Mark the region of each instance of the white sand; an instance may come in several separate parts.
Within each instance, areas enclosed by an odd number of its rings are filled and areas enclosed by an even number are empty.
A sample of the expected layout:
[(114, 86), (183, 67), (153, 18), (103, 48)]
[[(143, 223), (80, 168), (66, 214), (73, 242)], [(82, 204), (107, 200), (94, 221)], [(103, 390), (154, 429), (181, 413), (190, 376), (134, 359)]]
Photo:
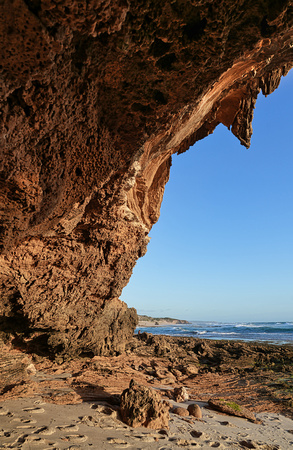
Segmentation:
[[(164, 434), (143, 428), (132, 429), (124, 424), (115, 417), (117, 413), (113, 411), (112, 416), (105, 414), (101, 403), (87, 402), (75, 405), (58, 405), (44, 402), (41, 398), (25, 398), (0, 402), (0, 448), (30, 449), (95, 449), (99, 450), (120, 448), (139, 449), (158, 449), (162, 450), (182, 448), (198, 448), (207, 449), (211, 448), (232, 449), (254, 448), (270, 450), (275, 449), (288, 450), (293, 447), (293, 434), (287, 430), (293, 430), (293, 421), (280, 415), (259, 413), (256, 417), (263, 421), (263, 425), (251, 423), (243, 419), (219, 414), (206, 408), (206, 403), (197, 402), (202, 407), (203, 417), (202, 421), (196, 421), (189, 423), (183, 418), (170, 414), (170, 429)], [(190, 401), (176, 405), (186, 407)]]

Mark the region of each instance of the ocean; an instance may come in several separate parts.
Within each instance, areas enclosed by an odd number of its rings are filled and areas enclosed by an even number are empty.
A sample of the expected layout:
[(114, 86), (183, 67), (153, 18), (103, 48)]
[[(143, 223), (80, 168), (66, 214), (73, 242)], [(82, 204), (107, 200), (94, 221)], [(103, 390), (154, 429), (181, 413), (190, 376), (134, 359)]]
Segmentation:
[[(246, 323), (244, 322), (232, 323), (210, 322), (194, 321), (187, 324), (183, 324), (164, 326), (144, 327), (139, 329), (141, 332), (145, 331), (154, 334), (161, 334), (173, 336), (189, 336), (199, 338), (218, 340), (229, 340), (252, 341), (256, 341), (277, 344), (293, 344), (293, 322), (254, 322)], [(139, 328), (137, 328), (136, 333), (138, 332)]]

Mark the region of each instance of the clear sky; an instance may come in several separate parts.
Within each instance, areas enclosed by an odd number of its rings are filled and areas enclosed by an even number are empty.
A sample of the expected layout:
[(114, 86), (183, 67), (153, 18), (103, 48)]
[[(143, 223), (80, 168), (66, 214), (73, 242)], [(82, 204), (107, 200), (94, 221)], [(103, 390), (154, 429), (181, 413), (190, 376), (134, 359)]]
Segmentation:
[(293, 321), (293, 105), (293, 70), (291, 70), (274, 93), (266, 98), (259, 94), (254, 115), (251, 147), (247, 151), (225, 126), (219, 125), (213, 134), (198, 142), (184, 154), (173, 157), (170, 180), (167, 184), (161, 210), (161, 217), (151, 231), (147, 254), (137, 262), (133, 275), (121, 298), (130, 306), (134, 306), (139, 313), (159, 317), (168, 316), (190, 320), (239, 321)]

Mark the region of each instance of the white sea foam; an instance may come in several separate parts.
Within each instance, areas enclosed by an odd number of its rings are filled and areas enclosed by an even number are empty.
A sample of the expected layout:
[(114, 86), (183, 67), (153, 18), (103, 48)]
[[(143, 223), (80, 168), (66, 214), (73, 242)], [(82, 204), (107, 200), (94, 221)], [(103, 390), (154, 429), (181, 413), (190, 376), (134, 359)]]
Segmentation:
[(205, 322), (201, 321), (193, 321), (188, 324), (181, 324), (165, 327), (149, 327), (145, 330), (155, 334), (164, 334), (176, 336), (184, 336), (203, 337), (206, 339), (234, 339), (246, 341), (258, 341), (271, 342), (276, 344), (293, 343), (293, 322), (250, 322), (224, 323), (212, 321)]

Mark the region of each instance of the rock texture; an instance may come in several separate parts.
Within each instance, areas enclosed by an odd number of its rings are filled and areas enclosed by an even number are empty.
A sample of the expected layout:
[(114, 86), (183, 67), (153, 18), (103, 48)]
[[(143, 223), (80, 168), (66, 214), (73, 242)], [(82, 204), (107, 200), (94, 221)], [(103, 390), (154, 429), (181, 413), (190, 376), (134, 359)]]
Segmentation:
[(213, 398), (208, 401), (209, 406), (217, 410), (226, 414), (235, 416), (245, 418), (254, 423), (260, 423), (260, 421), (256, 419), (255, 415), (249, 410), (246, 408), (237, 404), (236, 402), (226, 400), (222, 398)]
[(11, 389), (16, 386), (23, 384), (29, 380), (29, 376), (35, 372), (34, 366), (31, 360), (27, 356), (22, 353), (18, 352), (14, 352), (10, 353), (1, 347), (0, 362), (0, 371), (1, 375), (0, 382), (0, 395)]
[(120, 408), (122, 420), (127, 424), (135, 428), (141, 426), (152, 429), (169, 428), (169, 412), (170, 406), (168, 402), (162, 401), (159, 393), (145, 386), (139, 385), (133, 380), (131, 380), (129, 388), (123, 391), (121, 398), (121, 406)]
[(149, 231), (158, 218), (165, 185), (168, 179), (172, 153), (186, 151), (190, 145), (210, 134), (220, 122), (229, 127), (244, 146), (249, 147), (253, 110), (258, 93), (270, 94), (292, 66), (293, 1), (211, 0), (118, 0), (114, 2), (103, 0), (76, 1), (72, 0), (3, 0), (0, 5), (0, 202), (1, 212), (0, 237), (0, 324), (2, 331), (15, 333), (23, 342), (31, 337), (37, 346), (48, 345), (52, 352), (105, 354), (122, 351), (136, 324), (136, 312), (117, 300), (131, 275), (136, 260), (146, 252)]
[(196, 417), (197, 419), (201, 419), (202, 417), (202, 412), (200, 406), (195, 403), (188, 405), (187, 409), (190, 415)]

